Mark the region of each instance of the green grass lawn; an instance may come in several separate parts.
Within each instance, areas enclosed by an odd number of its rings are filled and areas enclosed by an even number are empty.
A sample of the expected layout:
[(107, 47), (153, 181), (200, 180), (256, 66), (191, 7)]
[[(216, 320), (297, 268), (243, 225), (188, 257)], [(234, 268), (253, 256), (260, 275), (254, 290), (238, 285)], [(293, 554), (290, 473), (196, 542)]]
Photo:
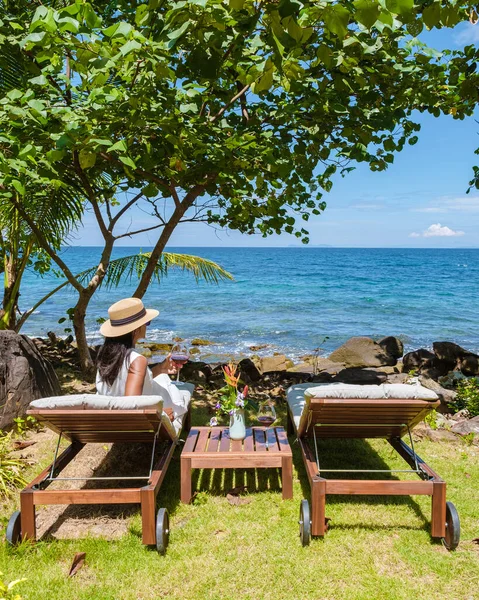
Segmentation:
[[(461, 517), (462, 535), (458, 549), (451, 553), (429, 536), (430, 502), (429, 497), (328, 497), (326, 515), (331, 518), (330, 529), (324, 539), (314, 539), (309, 547), (302, 548), (298, 534), (299, 501), (310, 493), (298, 446), (291, 439), (294, 455), (294, 500), (282, 501), (279, 474), (276, 470), (195, 472), (193, 482), (199, 491), (193, 505), (179, 504), (179, 448), (176, 453), (158, 497), (158, 504), (169, 509), (172, 529), (167, 555), (163, 557), (141, 544), (141, 519), (138, 511), (127, 517), (116, 507), (118, 519), (128, 518), (127, 533), (115, 540), (93, 538), (68, 540), (49, 539), (33, 544), (25, 543), (14, 549), (0, 545), (0, 570), (7, 582), (21, 577), (28, 580), (15, 588), (26, 600), (122, 600), (166, 598), (173, 599), (346, 599), (350, 600), (389, 599), (479, 599), (479, 546), (471, 540), (479, 536), (479, 447), (460, 443), (418, 442), (416, 450), (448, 483), (448, 499), (455, 503)], [(402, 468), (404, 464), (384, 441), (337, 440), (322, 444), (323, 466), (336, 464), (339, 459), (353, 465), (376, 468), (384, 463)], [(240, 506), (231, 506), (224, 495), (234, 485), (248, 485), (250, 503)], [(75, 552), (86, 552), (86, 565), (72, 578), (68, 578), (68, 571)], [(0, 510), (3, 525), (18, 503), (18, 496)], [(193, 423), (204, 424), (207, 420), (203, 410), (196, 410)], [(53, 447), (48, 447), (41, 462), (49, 461)], [(39, 464), (30, 471), (38, 472)]]

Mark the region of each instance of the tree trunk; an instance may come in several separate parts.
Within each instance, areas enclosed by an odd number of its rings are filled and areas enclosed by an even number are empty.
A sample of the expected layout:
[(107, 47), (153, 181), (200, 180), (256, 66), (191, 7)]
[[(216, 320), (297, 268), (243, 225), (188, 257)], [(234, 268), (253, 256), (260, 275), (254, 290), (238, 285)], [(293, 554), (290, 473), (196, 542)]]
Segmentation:
[(15, 261), (12, 256), (9, 256), (5, 262), (3, 303), (2, 308), (0, 311), (0, 329), (5, 330), (12, 330), (15, 328), (16, 320), (16, 315), (18, 304), (18, 285)]
[(205, 189), (203, 185), (198, 185), (193, 188), (185, 197), (181, 203), (177, 204), (175, 209), (169, 220), (165, 225), (159, 238), (151, 254), (146, 267), (141, 276), (140, 281), (132, 297), (142, 298), (146, 292), (148, 288), (155, 270), (156, 265), (166, 245), (175, 229), (186, 212), (192, 205), (196, 199)]
[(74, 308), (73, 319), (73, 324), (79, 357), (81, 371), (88, 380), (92, 380), (95, 372), (94, 364), (91, 355), (88, 345), (86, 334), (85, 321), (87, 307), (91, 298), (91, 294), (85, 293), (85, 292), (81, 293), (78, 302)]

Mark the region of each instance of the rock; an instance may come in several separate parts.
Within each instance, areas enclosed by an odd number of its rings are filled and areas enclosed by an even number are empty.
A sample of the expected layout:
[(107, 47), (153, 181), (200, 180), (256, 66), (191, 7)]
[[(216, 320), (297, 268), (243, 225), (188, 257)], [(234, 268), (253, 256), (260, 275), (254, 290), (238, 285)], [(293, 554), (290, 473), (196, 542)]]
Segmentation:
[(240, 379), (246, 384), (254, 383), (260, 380), (262, 375), (261, 373), (253, 361), (249, 358), (244, 358), (239, 363)]
[(427, 388), (432, 390), (438, 395), (441, 402), (441, 408), (444, 410), (450, 411), (449, 404), (454, 402), (457, 395), (455, 391), (442, 387), (438, 382), (431, 378), (424, 375), (420, 375), (419, 380), (420, 384)]
[(469, 419), (460, 421), (453, 425), (451, 432), (459, 434), (463, 436), (473, 433), (479, 435), (479, 416)]
[(324, 371), (320, 373), (316, 375), (315, 375), (311, 378), (311, 382), (318, 383), (329, 383), (333, 381), (333, 379), (334, 375), (329, 373), (325, 371)]
[(260, 359), (261, 363), (261, 372), (266, 373), (276, 371), (285, 371), (289, 368), (293, 367), (294, 363), (284, 355), (279, 354), (275, 354), (274, 356), (267, 357), (263, 357)]
[(340, 371), (346, 367), (345, 362), (336, 362), (327, 358), (318, 357), (313, 364), (315, 366), (317, 373), (325, 371), (332, 374)]
[(408, 374), (404, 373), (393, 373), (387, 375), (387, 383), (392, 383), (396, 384), (399, 383), (404, 384), (408, 382), (409, 376)]
[(211, 345), (214, 343), (205, 339), (197, 338), (196, 338), (191, 341), (191, 345), (196, 346), (206, 346)]
[(147, 348), (153, 353), (157, 353), (168, 354), (171, 350), (173, 348), (173, 344), (169, 343), (159, 343), (149, 342), (145, 342), (140, 344), (139, 343), (139, 347)]
[(402, 342), (399, 338), (392, 336), (388, 336), (379, 341), (378, 343), (384, 350), (388, 354), (393, 357), (397, 359), (403, 356), (404, 351), (404, 347)]
[(430, 368), (434, 366), (434, 362), (436, 357), (434, 353), (431, 352), (426, 349), (418, 349), (418, 350), (405, 354), (403, 358), (403, 372), (407, 373), (412, 370), (419, 370), (423, 368)]
[(464, 355), (470, 352), (455, 343), (445, 341), (447, 342), (434, 342), (433, 345), (434, 354), (436, 355), (438, 359), (446, 361), (455, 365), (458, 359)]
[(329, 357), (331, 361), (344, 363), (348, 368), (361, 367), (378, 367), (386, 365), (392, 366), (396, 365), (397, 360), (383, 349), (378, 343), (374, 342), (371, 338), (365, 337), (353, 337), (333, 352)]
[(387, 375), (394, 374), (401, 374), (396, 366), (384, 366), (380, 367), (371, 367), (367, 370), (380, 372), (382, 373), (386, 373)]
[(199, 361), (188, 361), (183, 367), (180, 372), (181, 379), (184, 381), (203, 384), (208, 382), (212, 375), (212, 371), (211, 367), (207, 363)]
[(256, 352), (260, 350), (265, 349), (269, 347), (269, 344), (262, 344), (258, 345), (254, 345), (249, 347), (249, 350), (253, 352)]
[(6, 428), (12, 425), (14, 418), (24, 415), (31, 401), (39, 398), (57, 395), (61, 394), (59, 382), (51, 364), (40, 352), (36, 344), (29, 338), (11, 331), (0, 331), (0, 428)]
[(460, 358), (458, 362), (458, 366), (460, 370), (464, 375), (469, 376), (474, 376), (479, 375), (479, 356), (475, 354), (471, 353), (467, 353)]
[(312, 374), (314, 373), (314, 367), (310, 364), (306, 362), (302, 362), (287, 369), (289, 373), (290, 372), (298, 372)]
[(177, 336), (173, 338), (173, 342), (178, 343), (182, 342), (185, 340), (182, 338)]
[(189, 354), (195, 356), (193, 355), (198, 355), (202, 352), (201, 351), (198, 347), (194, 347), (189, 350)]
[(52, 345), (56, 345), (58, 341), (58, 339), (55, 333), (51, 331), (49, 331), (48, 333), (47, 331), (47, 336), (49, 339)]
[(452, 342), (434, 342), (433, 345), (434, 352), (437, 357), (444, 365), (445, 371), (444, 375), (449, 371), (456, 369), (459, 369), (463, 374), (471, 376), (478, 375), (479, 373), (479, 356), (471, 352)]
[(357, 368), (346, 368), (341, 371), (333, 378), (333, 382), (338, 382), (351, 384), (366, 385), (378, 385), (384, 383), (387, 378), (387, 374), (376, 370), (363, 369)]

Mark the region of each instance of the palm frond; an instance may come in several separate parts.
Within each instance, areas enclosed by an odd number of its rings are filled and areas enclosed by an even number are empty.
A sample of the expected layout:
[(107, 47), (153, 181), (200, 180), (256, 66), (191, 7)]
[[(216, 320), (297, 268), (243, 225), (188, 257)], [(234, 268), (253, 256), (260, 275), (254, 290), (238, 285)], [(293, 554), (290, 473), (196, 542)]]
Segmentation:
[[(233, 276), (219, 265), (213, 261), (192, 255), (163, 252), (155, 268), (154, 277), (158, 282), (163, 277), (167, 276), (170, 269), (175, 268), (192, 273), (197, 282), (202, 281), (217, 284), (221, 281), (234, 280)], [(134, 278), (140, 278), (150, 258), (151, 253), (139, 253), (111, 261), (102, 284), (108, 288), (116, 287), (123, 281), (129, 281)], [(96, 274), (97, 266), (84, 271), (77, 276), (80, 283), (85, 284)]]

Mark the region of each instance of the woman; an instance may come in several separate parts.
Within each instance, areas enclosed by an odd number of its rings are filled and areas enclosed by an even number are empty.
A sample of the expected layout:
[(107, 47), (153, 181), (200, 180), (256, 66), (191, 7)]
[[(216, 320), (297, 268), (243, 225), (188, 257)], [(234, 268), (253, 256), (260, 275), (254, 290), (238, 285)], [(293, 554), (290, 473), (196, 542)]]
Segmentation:
[(99, 350), (96, 363), (97, 367), (96, 386), (98, 394), (110, 396), (159, 395), (163, 398), (163, 409), (173, 422), (182, 417), (188, 408), (189, 394), (179, 390), (170, 379), (169, 374), (175, 374), (183, 365), (175, 363), (169, 356), (150, 371), (146, 358), (134, 350), (136, 342), (145, 337), (147, 325), (160, 314), (158, 310), (145, 308), (141, 300), (136, 298), (127, 298), (115, 303), (108, 309), (109, 319), (102, 324), (100, 331), (106, 340)]

